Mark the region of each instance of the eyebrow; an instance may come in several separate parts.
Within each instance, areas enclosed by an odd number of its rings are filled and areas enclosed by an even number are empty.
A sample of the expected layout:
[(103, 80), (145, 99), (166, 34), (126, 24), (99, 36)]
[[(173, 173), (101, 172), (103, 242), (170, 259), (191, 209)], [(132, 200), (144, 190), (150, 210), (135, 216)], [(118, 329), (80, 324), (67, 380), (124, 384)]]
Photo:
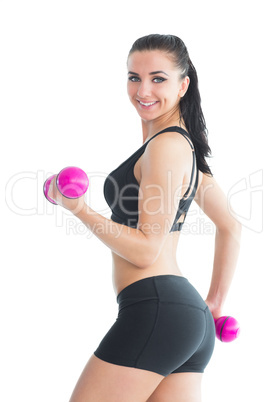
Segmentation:
[[(162, 73), (168, 76), (169, 76), (168, 74), (161, 70), (158, 71), (150, 72), (149, 75), (153, 75), (157, 74)], [(132, 74), (133, 75), (138, 76), (140, 75), (134, 72), (130, 71), (129, 70), (128, 74)]]

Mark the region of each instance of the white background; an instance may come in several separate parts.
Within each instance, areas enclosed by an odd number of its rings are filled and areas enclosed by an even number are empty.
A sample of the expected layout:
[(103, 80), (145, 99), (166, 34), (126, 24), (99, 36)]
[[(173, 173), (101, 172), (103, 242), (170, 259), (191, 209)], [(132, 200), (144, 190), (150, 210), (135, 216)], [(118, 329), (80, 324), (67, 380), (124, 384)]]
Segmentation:
[[(117, 306), (111, 282), (111, 251), (94, 237), (74, 218), (59, 207), (54, 207), (44, 199), (42, 189), (45, 178), (69, 165), (80, 166), (90, 176), (90, 188), (87, 195), (91, 207), (107, 217), (111, 216), (101, 191), (105, 176), (142, 144), (141, 123), (126, 95), (126, 61), (128, 50), (136, 38), (151, 33), (170, 33), (182, 37), (198, 72), (203, 108), (209, 131), (209, 142), (214, 156), (209, 162), (216, 178), (228, 197), (243, 224), (241, 251), (236, 273), (225, 308), (225, 313), (239, 318), (242, 330), (240, 338), (231, 344), (217, 343), (214, 355), (204, 377), (203, 390), (204, 402), (248, 400), (261, 401), (267, 397), (266, 377), (262, 365), (267, 357), (266, 325), (267, 307), (267, 226), (264, 221), (265, 184), (267, 171), (267, 6), (265, 1), (137, 1), (130, 2), (65, 0), (0, 1), (1, 159), (1, 264), (0, 301), (1, 311), (0, 350), (1, 380), (0, 399), (4, 402), (67, 402), (86, 362), (116, 317)], [(193, 204), (188, 216), (178, 253), (178, 260), (183, 272), (205, 298), (209, 285), (213, 259), (215, 227)]]

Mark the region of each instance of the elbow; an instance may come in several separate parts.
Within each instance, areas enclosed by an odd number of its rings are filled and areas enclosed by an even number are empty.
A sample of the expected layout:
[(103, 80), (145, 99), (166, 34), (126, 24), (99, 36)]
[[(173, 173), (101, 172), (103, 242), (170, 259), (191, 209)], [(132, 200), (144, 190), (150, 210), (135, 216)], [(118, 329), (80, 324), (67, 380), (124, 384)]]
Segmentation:
[(224, 226), (217, 227), (217, 232), (220, 233), (228, 234), (233, 237), (239, 241), (240, 241), (240, 239), (242, 231), (242, 225), (236, 217), (231, 218), (233, 219), (228, 220)]
[(136, 244), (134, 251), (132, 250), (133, 255), (131, 261), (135, 266), (141, 269), (145, 269), (151, 267), (155, 263), (158, 258), (165, 240), (165, 237), (159, 236), (158, 237), (154, 236), (148, 236), (139, 229), (139, 233), (142, 237), (138, 244)]
[(145, 269), (149, 267), (153, 264), (156, 259), (154, 255), (149, 252), (142, 254), (141, 252), (140, 256), (138, 252), (136, 258), (135, 256), (135, 261), (134, 263), (137, 267), (141, 269)]
[(159, 253), (155, 248), (150, 245), (147, 244), (146, 246), (142, 248), (143, 249), (138, 252), (137, 251), (134, 259), (134, 263), (138, 268), (143, 269), (149, 268), (157, 260)]
[(234, 230), (235, 236), (238, 242), (240, 242), (242, 231), (242, 225), (237, 219)]
[(242, 225), (239, 220), (237, 216), (231, 206), (231, 213), (232, 219), (230, 223), (230, 229), (232, 233), (236, 238), (240, 239), (242, 230)]

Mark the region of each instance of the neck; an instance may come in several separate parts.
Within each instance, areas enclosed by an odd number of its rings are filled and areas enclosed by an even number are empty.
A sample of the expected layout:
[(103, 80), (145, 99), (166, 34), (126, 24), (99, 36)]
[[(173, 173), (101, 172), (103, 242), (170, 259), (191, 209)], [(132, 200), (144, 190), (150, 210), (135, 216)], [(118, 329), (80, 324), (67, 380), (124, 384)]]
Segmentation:
[(180, 126), (185, 129), (186, 129), (184, 122), (180, 118), (180, 113), (176, 113), (176, 115), (171, 116), (168, 118), (161, 118), (149, 121), (147, 120), (142, 120), (143, 144), (147, 141), (158, 132), (159, 132), (168, 127), (175, 126)]

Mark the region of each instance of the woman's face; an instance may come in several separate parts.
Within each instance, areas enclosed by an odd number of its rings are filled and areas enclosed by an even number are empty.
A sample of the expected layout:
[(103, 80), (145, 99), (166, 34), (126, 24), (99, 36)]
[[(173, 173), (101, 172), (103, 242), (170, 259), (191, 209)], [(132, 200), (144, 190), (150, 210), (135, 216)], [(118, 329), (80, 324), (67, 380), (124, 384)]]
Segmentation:
[(164, 52), (157, 50), (152, 51), (135, 51), (129, 56), (128, 63), (128, 82), (127, 89), (130, 100), (143, 120), (148, 121), (163, 117), (169, 117), (174, 115), (174, 113), (178, 113), (178, 104), (180, 99), (185, 93), (189, 84), (189, 78), (180, 79), (180, 72), (169, 57)]

